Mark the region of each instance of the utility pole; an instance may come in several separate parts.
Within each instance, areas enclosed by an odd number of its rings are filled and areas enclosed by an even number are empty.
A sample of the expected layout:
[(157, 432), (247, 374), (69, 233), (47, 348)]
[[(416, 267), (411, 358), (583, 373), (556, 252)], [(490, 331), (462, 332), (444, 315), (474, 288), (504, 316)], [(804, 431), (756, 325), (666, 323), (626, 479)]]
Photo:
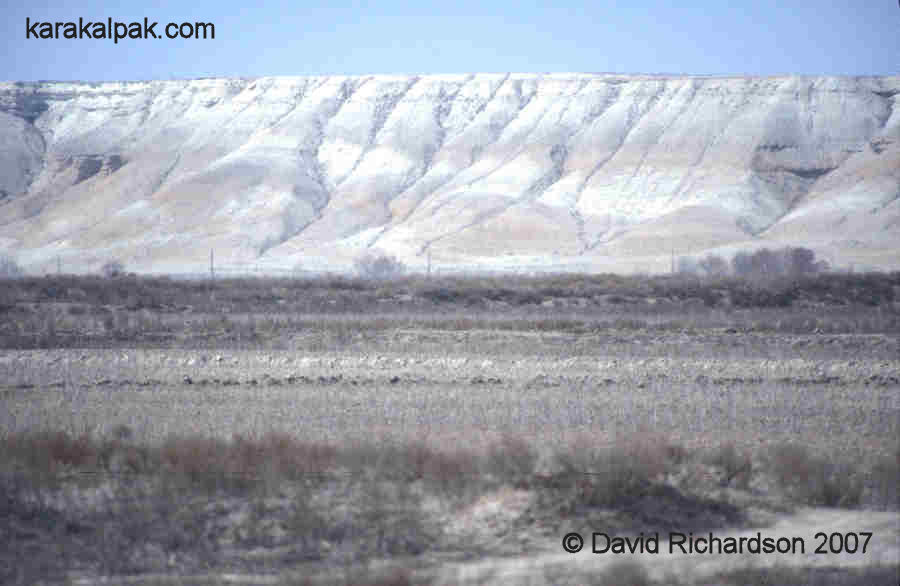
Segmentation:
[(430, 248), (427, 254), (427, 279), (430, 280), (431, 276), (432, 263), (431, 260), (431, 253)]
[(672, 249), (671, 255), (670, 274), (674, 275), (675, 273), (675, 257), (674, 246)]
[(61, 275), (61, 260), (59, 255), (57, 255), (57, 274), (60, 275)]

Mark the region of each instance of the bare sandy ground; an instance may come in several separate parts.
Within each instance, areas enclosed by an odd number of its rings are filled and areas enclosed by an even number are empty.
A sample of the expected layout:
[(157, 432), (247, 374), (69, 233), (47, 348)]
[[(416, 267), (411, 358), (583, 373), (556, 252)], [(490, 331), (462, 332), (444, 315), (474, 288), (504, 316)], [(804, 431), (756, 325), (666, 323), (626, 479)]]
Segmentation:
[[(884, 353), (885, 339), (845, 336), (826, 346), (813, 336), (733, 340), (730, 346), (692, 341), (677, 334), (603, 338), (475, 333), (395, 332), (394, 342), (358, 352), (107, 350), (3, 351), (0, 355), (0, 428), (3, 432), (44, 428), (109, 432), (115, 425), (129, 425), (138, 441), (155, 441), (174, 433), (218, 436), (283, 431), (308, 440), (348, 441), (377, 437), (422, 438), (449, 445), (474, 444), (499, 433), (515, 432), (542, 446), (581, 433), (616, 435), (649, 430), (690, 446), (724, 439), (755, 448), (771, 441), (796, 440), (829, 454), (845, 454), (863, 462), (895, 447), (900, 436), (900, 362)], [(802, 538), (806, 551), (798, 554), (670, 554), (662, 532), (659, 554), (591, 554), (591, 534), (583, 533), (586, 549), (576, 555), (563, 552), (562, 540), (567, 530), (531, 535), (528, 548), (484, 555), (470, 562), (443, 562), (420, 571), (441, 584), (567, 584), (573, 575), (601, 573), (615, 563), (631, 558), (647, 568), (652, 578), (699, 580), (740, 567), (865, 567), (900, 564), (900, 512), (811, 508), (780, 514), (771, 509), (748, 527), (714, 529), (714, 537)], [(106, 584), (270, 584), (301, 571), (286, 567), (281, 576), (230, 575), (113, 577)], [(865, 552), (816, 554), (817, 533), (846, 535), (872, 532)], [(869, 346), (883, 353), (875, 359), (867, 356)], [(512, 525), (506, 541), (518, 538)]]
[[(550, 583), (547, 576), (601, 572), (612, 564), (626, 560), (636, 561), (646, 568), (651, 578), (663, 581), (668, 577), (696, 580), (744, 567), (759, 568), (784, 567), (864, 567), (900, 564), (900, 514), (893, 512), (851, 511), (821, 508), (809, 508), (778, 520), (772, 526), (736, 531), (713, 531), (713, 535), (720, 539), (750, 537), (761, 534), (763, 538), (801, 538), (805, 546), (805, 552), (753, 554), (684, 554), (676, 548), (675, 553), (670, 553), (667, 541), (661, 536), (658, 553), (592, 554), (591, 536), (585, 535), (585, 549), (576, 555), (563, 552), (561, 542), (558, 552), (524, 558), (481, 560), (475, 563), (444, 568), (443, 577), (447, 584), (487, 584), (500, 585)], [(872, 535), (864, 554), (861, 550), (856, 553), (814, 553), (823, 540), (818, 533), (845, 535), (870, 531)], [(605, 540), (598, 537), (598, 547), (603, 547)], [(708, 536), (710, 532), (698, 533), (694, 536)]]
[[(821, 508), (807, 508), (779, 520), (769, 526), (738, 531), (713, 531), (714, 536), (723, 540), (761, 535), (775, 540), (784, 537), (796, 544), (797, 537), (804, 543), (805, 551), (796, 550), (789, 553), (743, 554), (670, 553), (667, 542), (661, 538), (658, 553), (597, 554), (591, 552), (591, 537), (587, 535), (586, 548), (579, 554), (564, 553), (560, 542), (558, 551), (524, 557), (481, 559), (475, 562), (448, 565), (420, 572), (441, 585), (478, 585), (482, 586), (541, 585), (569, 583), (581, 577), (599, 574), (624, 561), (636, 562), (646, 569), (649, 578), (665, 583), (673, 578), (685, 583), (707, 583), (710, 578), (744, 568), (863, 568), (881, 565), (891, 567), (900, 566), (900, 514), (893, 512), (851, 511)], [(279, 576), (236, 574), (207, 574), (175, 578), (163, 575), (108, 578), (103, 584), (280, 584), (286, 579), (303, 577), (303, 572), (289, 571)], [(859, 535), (859, 550), (855, 553), (816, 553), (816, 548), (823, 542), (822, 534)], [(864, 553), (861, 548), (866, 532), (872, 533)], [(86, 586), (95, 582), (82, 578), (73, 583)], [(705, 536), (709, 534), (698, 533), (694, 536)]]

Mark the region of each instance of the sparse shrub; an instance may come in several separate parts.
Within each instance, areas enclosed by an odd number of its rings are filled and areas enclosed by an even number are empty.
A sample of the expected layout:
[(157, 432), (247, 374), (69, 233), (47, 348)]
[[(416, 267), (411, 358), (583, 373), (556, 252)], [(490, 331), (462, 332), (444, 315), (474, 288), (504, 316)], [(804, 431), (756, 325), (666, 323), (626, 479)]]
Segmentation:
[(739, 252), (732, 257), (732, 269), (734, 274), (739, 277), (748, 277), (752, 275), (752, 264), (751, 255), (746, 252)]
[(623, 505), (647, 493), (652, 484), (669, 469), (671, 462), (669, 458), (670, 448), (666, 443), (647, 437), (638, 437), (601, 447), (593, 446), (588, 437), (583, 437), (567, 450), (557, 453), (556, 458), (560, 477), (573, 480), (577, 489), (576, 499), (584, 504), (592, 506), (614, 507)]
[(240, 445), (240, 440), (232, 444), (218, 440), (198, 436), (194, 437), (173, 437), (166, 440), (161, 449), (162, 464), (169, 472), (169, 478), (212, 492), (222, 489), (229, 492), (242, 492), (252, 487), (256, 480), (256, 462), (252, 461), (245, 446)]
[(46, 298), (52, 300), (61, 300), (65, 298), (66, 292), (63, 287), (54, 284), (50, 284), (41, 288), (41, 295)]
[(350, 529), (363, 533), (369, 533), (368, 546), (373, 548), (368, 550), (379, 557), (404, 555), (418, 555), (427, 550), (434, 537), (428, 533), (424, 523), (421, 494), (417, 491), (413, 490), (409, 483), (378, 477), (360, 479), (357, 485), (360, 509), (359, 514), (353, 522), (358, 526)]
[(862, 498), (863, 484), (854, 467), (848, 463), (834, 462), (814, 454), (807, 447), (794, 443), (785, 443), (773, 447), (769, 454), (770, 469), (779, 485), (784, 490), (792, 497), (806, 504), (834, 507), (853, 507), (859, 505)]
[(720, 256), (712, 254), (708, 254), (697, 263), (699, 267), (707, 276), (714, 277), (720, 277), (728, 274), (729, 266), (728, 262)]
[(0, 254), (0, 278), (17, 278), (22, 277), (25, 275), (24, 271), (13, 258), (5, 254)]
[(99, 445), (90, 435), (73, 436), (60, 430), (55, 432), (36, 432), (11, 435), (4, 439), (2, 450), (7, 461), (16, 461), (32, 469), (55, 472), (71, 468), (94, 467), (98, 464)]
[(480, 478), (479, 459), (477, 455), (463, 450), (451, 451), (440, 450), (423, 441), (415, 441), (396, 446), (383, 446), (375, 456), (376, 467), (380, 476), (407, 482), (412, 481), (421, 481), (434, 490), (448, 494), (462, 494), (469, 485), (483, 482)]
[(132, 428), (126, 424), (117, 424), (112, 428), (111, 433), (114, 438), (120, 441), (127, 441), (132, 439), (134, 435)]
[(763, 248), (756, 251), (751, 257), (751, 266), (752, 274), (764, 278), (771, 278), (779, 276), (784, 273), (784, 266), (781, 256), (775, 252), (767, 248)]
[(461, 292), (458, 290), (445, 287), (436, 288), (423, 290), (420, 294), (420, 296), (434, 303), (451, 303), (460, 298)]
[(486, 465), (489, 471), (501, 480), (515, 484), (527, 482), (534, 472), (538, 457), (536, 450), (526, 442), (511, 435), (504, 435), (501, 440), (492, 444), (488, 448)]
[(124, 274), (124, 265), (121, 261), (117, 260), (113, 260), (105, 263), (101, 268), (101, 272), (104, 276), (108, 278), (112, 278), (120, 276)]
[(222, 490), (240, 492), (255, 488), (270, 492), (286, 479), (296, 480), (307, 475), (320, 475), (334, 464), (336, 449), (332, 446), (300, 442), (284, 434), (272, 433), (255, 440), (237, 435), (229, 442), (199, 436), (169, 437), (160, 448), (162, 465), (177, 478), (208, 491)]
[(722, 486), (733, 485), (743, 489), (747, 488), (752, 475), (752, 459), (750, 454), (737, 448), (733, 443), (729, 442), (720, 446), (711, 453), (708, 460), (709, 464), (719, 468), (723, 471)]
[(731, 264), (734, 274), (739, 277), (766, 280), (787, 276), (793, 279), (826, 271), (828, 267), (827, 261), (816, 261), (814, 251), (804, 247), (788, 247), (775, 250), (762, 248), (752, 253), (740, 252), (733, 256)]
[(385, 252), (384, 251), (370, 251), (361, 256), (354, 261), (354, 268), (359, 276), (368, 279), (389, 279), (398, 277), (402, 275), (406, 272), (406, 266), (396, 257)]
[(815, 273), (818, 269), (815, 259), (815, 253), (810, 249), (802, 247), (797, 247), (791, 248), (789, 247), (784, 249), (784, 255), (785, 259), (784, 263), (787, 274), (795, 277)]
[[(43, 431), (12, 434), (0, 440), (0, 476), (14, 473), (19, 479), (19, 488), (40, 492), (43, 488), (56, 489), (67, 474), (76, 471), (87, 471), (94, 472), (100, 469), (103, 463), (101, 444), (88, 434), (83, 434), (76, 436), (60, 431), (53, 432)], [(99, 478), (95, 475), (87, 475), (84, 479)]]
[(697, 261), (692, 257), (681, 256), (677, 258), (676, 272), (680, 275), (696, 275), (701, 271)]
[(533, 291), (511, 291), (507, 289), (503, 293), (503, 297), (499, 300), (507, 300), (510, 304), (519, 306), (528, 305), (536, 305), (541, 303), (545, 300), (541, 295)]

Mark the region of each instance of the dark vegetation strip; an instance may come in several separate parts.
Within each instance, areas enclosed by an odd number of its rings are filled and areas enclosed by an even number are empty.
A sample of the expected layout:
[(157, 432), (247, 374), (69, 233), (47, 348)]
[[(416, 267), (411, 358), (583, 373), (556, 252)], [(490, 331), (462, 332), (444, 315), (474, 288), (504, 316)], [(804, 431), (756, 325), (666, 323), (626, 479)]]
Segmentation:
[(255, 278), (210, 280), (178, 280), (170, 278), (129, 275), (114, 277), (64, 275), (0, 280), (0, 310), (21, 303), (61, 302), (103, 306), (112, 305), (130, 309), (177, 310), (188, 307), (194, 312), (273, 313), (370, 311), (383, 302), (427, 303), (433, 306), (476, 306), (491, 302), (501, 302), (513, 307), (538, 305), (548, 300), (582, 299), (621, 304), (653, 298), (675, 301), (700, 300), (708, 307), (761, 308), (788, 307), (803, 301), (830, 306), (888, 306), (900, 299), (900, 272), (857, 274), (838, 273), (754, 280), (728, 277), (595, 275), (569, 274), (531, 277), (517, 276), (493, 277), (443, 277), (430, 279), (420, 276), (401, 277), (393, 280), (368, 280), (340, 277), (298, 278)]
[(496, 278), (477, 277), (428, 279), (418, 276), (379, 281), (331, 277), (312, 279), (235, 279), (215, 281), (184, 281), (161, 277), (52, 276), (0, 280), (0, 348), (116, 347), (126, 344), (141, 347), (209, 347), (243, 345), (290, 347), (286, 338), (318, 333), (331, 337), (326, 346), (345, 345), (356, 337), (403, 329), (463, 331), (480, 330), (591, 334), (611, 331), (686, 332), (717, 328), (731, 333), (843, 334), (900, 333), (900, 273), (884, 274), (827, 274), (756, 281), (731, 278), (703, 278), (683, 275), (648, 277), (608, 275), (567, 275)]
[(484, 311), (451, 315), (412, 313), (406, 310), (371, 316), (357, 313), (308, 317), (287, 315), (167, 313), (102, 307), (91, 313), (78, 305), (62, 309), (48, 305), (33, 307), (14, 307), (0, 314), (0, 349), (106, 348), (176, 348), (213, 349), (241, 348), (339, 350), (378, 342), (379, 337), (416, 332), (496, 332), (609, 336), (616, 338), (620, 333), (663, 336), (669, 333), (712, 336), (731, 335), (843, 335), (900, 334), (900, 311), (894, 308), (757, 309), (720, 312), (704, 309), (698, 312), (675, 308), (662, 313), (647, 306), (618, 309), (599, 307), (579, 311), (577, 315), (538, 317), (544, 312), (552, 314), (554, 310), (541, 308), (518, 317), (506, 314), (494, 315)]
[[(552, 453), (549, 473), (538, 466), (539, 453), (531, 443), (509, 435), (480, 449), (442, 449), (418, 440), (346, 445), (298, 440), (289, 434), (274, 432), (257, 437), (234, 436), (230, 441), (200, 436), (173, 436), (158, 444), (139, 444), (129, 440), (133, 432), (126, 426), (117, 426), (108, 437), (89, 434), (74, 435), (63, 431), (37, 431), (12, 433), (0, 438), (0, 472), (5, 480), (13, 478), (39, 484), (73, 478), (93, 478), (100, 481), (109, 476), (157, 475), (179, 480), (187, 488), (210, 492), (240, 493), (271, 483), (324, 480), (345, 474), (356, 475), (376, 474), (384, 478), (406, 483), (420, 481), (437, 492), (480, 492), (506, 485), (528, 488), (571, 485), (583, 503), (615, 507), (653, 491), (653, 485), (676, 469), (697, 458), (722, 471), (722, 485), (747, 485), (762, 461), (764, 473), (771, 475), (780, 487), (805, 504), (854, 507), (861, 503), (858, 463), (833, 460), (796, 443), (778, 444), (757, 455), (727, 443), (710, 451), (692, 452), (663, 438), (648, 435), (599, 446), (586, 435)], [(900, 447), (867, 472), (884, 481), (888, 493), (900, 471)], [(896, 500), (896, 485), (890, 495)]]

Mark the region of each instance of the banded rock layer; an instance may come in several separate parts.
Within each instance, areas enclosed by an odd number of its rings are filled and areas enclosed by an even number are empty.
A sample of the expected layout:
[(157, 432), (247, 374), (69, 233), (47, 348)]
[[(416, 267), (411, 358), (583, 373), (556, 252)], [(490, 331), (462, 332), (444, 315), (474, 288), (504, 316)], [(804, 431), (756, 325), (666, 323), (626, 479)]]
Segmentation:
[(0, 248), (12, 251), (29, 269), (47, 269), (61, 259), (67, 270), (90, 270), (114, 257), (138, 271), (203, 271), (212, 248), (220, 265), (343, 270), (367, 247), (389, 251), (417, 269), (430, 257), (436, 267), (463, 269), (521, 268), (555, 270), (668, 269), (670, 256), (792, 243), (809, 246), (834, 263), (900, 269), (900, 77), (838, 78), (812, 77), (738, 78), (635, 76), (603, 74), (479, 74), (461, 75), (216, 79), (114, 83), (2, 83), (0, 89)]

